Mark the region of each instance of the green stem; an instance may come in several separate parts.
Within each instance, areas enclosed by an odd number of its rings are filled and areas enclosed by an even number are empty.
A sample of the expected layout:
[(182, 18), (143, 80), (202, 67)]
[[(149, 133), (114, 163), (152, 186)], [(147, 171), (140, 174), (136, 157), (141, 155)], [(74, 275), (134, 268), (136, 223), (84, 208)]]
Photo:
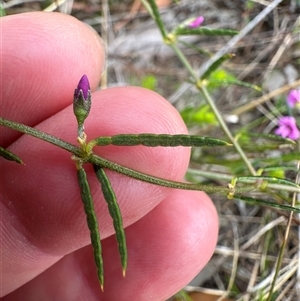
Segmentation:
[[(149, 175), (115, 163), (100, 157), (96, 155), (92, 154), (86, 161), (87, 162), (97, 165), (103, 168), (107, 168), (108, 169), (125, 175), (138, 180), (152, 184), (176, 189), (192, 190), (203, 191), (209, 193), (222, 193), (227, 194), (232, 191), (226, 187), (216, 186), (197, 184), (193, 184), (174, 181), (168, 180), (154, 176)], [(235, 190), (236, 193), (243, 193), (255, 190), (253, 186), (249, 187), (237, 188)]]
[[(98, 165), (103, 168), (106, 168), (133, 178), (138, 180), (147, 182), (158, 185), (172, 188), (192, 190), (200, 190), (208, 192), (219, 192), (228, 193), (229, 189), (225, 187), (217, 187), (205, 185), (191, 184), (183, 183), (179, 182), (171, 181), (148, 175), (123, 166), (100, 157), (92, 153), (90, 154), (83, 152), (81, 148), (64, 141), (49, 134), (43, 132), (34, 128), (5, 119), (0, 116), (0, 125), (2, 125), (32, 136), (40, 139), (47, 142), (60, 147), (70, 152), (83, 161)], [(252, 190), (254, 188), (248, 188), (248, 190)]]
[(203, 84), (200, 84), (199, 79), (197, 75), (190, 64), (187, 60), (182, 52), (178, 47), (177, 45), (173, 44), (169, 46), (175, 51), (175, 52), (180, 60), (187, 69), (195, 81), (195, 84), (197, 88), (201, 91), (208, 104), (215, 115), (219, 123), (225, 134), (226, 134), (230, 141), (232, 143), (246, 165), (252, 175), (256, 175), (256, 172), (249, 160), (237, 141), (232, 135), (230, 131), (215, 104), (215, 103), (210, 96), (206, 88)]
[(192, 77), (195, 81), (195, 83), (197, 83), (199, 79), (199, 78), (194, 70), (188, 61), (185, 56), (176, 44), (175, 44), (168, 45), (173, 49), (177, 56), (185, 67), (189, 72)]
[(60, 147), (74, 154), (79, 157), (81, 157), (82, 152), (81, 148), (64, 141), (51, 135), (34, 128), (12, 121), (0, 117), (0, 125), (5, 126), (18, 131), (29, 135), (35, 137), (52, 144)]
[(234, 146), (239, 154), (246, 165), (251, 174), (254, 176), (256, 175), (256, 172), (251, 163), (237, 141), (232, 135), (230, 131), (216, 106), (214, 101), (211, 98), (205, 86), (203, 85), (200, 89), (204, 96), (207, 102), (214, 113), (218, 121), (224, 132), (227, 136), (228, 138)]
[[(157, 4), (156, 6), (155, 0), (149, 0), (147, 1), (143, 1), (144, 4), (146, 2), (147, 4), (145, 5), (148, 10), (150, 13), (152, 17), (155, 21), (157, 25), (160, 30), (161, 34), (162, 35), (164, 40), (166, 41), (168, 40), (167, 33), (167, 32), (164, 25), (159, 12), (158, 9)], [(149, 11), (149, 7), (150, 5), (151, 11)], [(149, 5), (148, 4), (149, 1)]]
[[(5, 119), (0, 116), (0, 125), (8, 127), (37, 138), (62, 148), (70, 152), (83, 161), (92, 163), (104, 168), (120, 173), (138, 180), (170, 188), (190, 190), (195, 190), (204, 191), (208, 193), (214, 193), (214, 192), (227, 194), (231, 192), (230, 188), (225, 187), (196, 184), (191, 184), (167, 180), (157, 177), (145, 174), (123, 166), (100, 157), (92, 153), (90, 154), (83, 152), (81, 148), (64, 141), (51, 135), (25, 125)], [(239, 193), (239, 194), (255, 190), (253, 186), (248, 186), (250, 187), (235, 188), (235, 193)], [(280, 184), (275, 187), (271, 187), (277, 190), (285, 189)], [(292, 187), (286, 186), (286, 189), (293, 189)]]
[[(276, 282), (279, 272), (280, 268), (282, 264), (283, 257), (285, 253), (286, 247), (288, 240), (288, 238), (290, 231), (293, 219), (293, 210), (290, 214), (286, 228), (286, 229), (282, 245), (281, 244), (279, 255), (276, 263), (275, 274), (272, 282), (267, 301), (271, 301), (273, 296), (273, 292), (275, 288)], [(299, 195), (295, 193), (294, 192), (292, 203), (292, 207), (296, 206), (296, 202)], [(300, 176), (298, 173), (295, 180), (295, 184), (300, 184)], [(298, 161), (297, 164), (297, 169), (299, 172), (300, 168), (300, 161)], [(299, 149), (299, 144), (298, 147)]]
[[(193, 169), (188, 169), (187, 174), (187, 176), (189, 181), (189, 177), (193, 177), (193, 182), (197, 181), (198, 180), (194, 178), (196, 177), (203, 177), (206, 179), (216, 180), (220, 180), (229, 182), (233, 179), (232, 175), (208, 171), (198, 170)], [(299, 187), (292, 186), (281, 184), (276, 184), (268, 183), (267, 188), (276, 190), (281, 191), (289, 192), (300, 193)], [(239, 179), (239, 183), (249, 184), (249, 181), (244, 181)], [(252, 183), (255, 184), (255, 182)]]

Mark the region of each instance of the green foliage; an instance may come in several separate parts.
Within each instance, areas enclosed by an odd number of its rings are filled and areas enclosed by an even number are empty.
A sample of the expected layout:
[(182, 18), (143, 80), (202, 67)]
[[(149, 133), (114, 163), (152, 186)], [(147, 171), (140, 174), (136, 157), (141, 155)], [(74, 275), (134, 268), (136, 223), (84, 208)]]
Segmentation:
[(0, 156), (8, 160), (13, 161), (20, 164), (24, 164), (22, 160), (16, 155), (10, 151), (1, 147), (0, 148)]
[(0, 17), (2, 17), (6, 15), (5, 9), (3, 7), (1, 3), (0, 4)]
[(174, 297), (176, 301), (193, 301), (193, 299), (189, 296), (187, 292), (183, 290), (182, 290), (178, 292)]
[[(210, 78), (208, 77), (215, 71), (226, 61), (234, 57), (234, 55), (229, 53), (222, 56), (211, 65), (208, 69), (201, 77), (202, 81), (204, 79)], [(224, 80), (226, 80), (226, 78), (221, 79)]]
[(151, 90), (155, 91), (157, 87), (157, 78), (155, 76), (151, 75), (147, 75), (143, 77), (141, 81), (141, 87)]
[(123, 222), (121, 212), (114, 192), (110, 182), (103, 168), (99, 167), (100, 166), (93, 165), (94, 170), (97, 178), (101, 186), (102, 192), (106, 201), (108, 206), (109, 212), (113, 220), (113, 223), (117, 242), (123, 271), (123, 275), (125, 276), (127, 265), (127, 250), (125, 232), (124, 233)]
[(254, 9), (255, 3), (253, 1), (249, 0), (247, 1), (246, 1), (245, 5), (246, 9), (251, 11), (252, 10)]
[(223, 69), (219, 69), (211, 73), (207, 80), (208, 80), (208, 86), (207, 86), (209, 90), (213, 90), (221, 87), (224, 86), (224, 82), (230, 80), (234, 81), (235, 79), (236, 81), (236, 77), (225, 70)]
[(93, 247), (95, 264), (96, 264), (99, 283), (102, 290), (103, 290), (104, 280), (104, 275), (102, 254), (102, 250), (100, 237), (98, 223), (94, 208), (94, 206), (91, 194), (90, 187), (88, 182), (86, 173), (82, 166), (78, 160), (77, 169), (78, 167), (77, 174), (78, 182), (80, 189), (81, 197), (83, 202), (84, 208), (86, 215), (87, 224), (90, 231), (91, 242)]
[(270, 207), (279, 209), (287, 211), (292, 211), (296, 213), (300, 213), (300, 208), (296, 208), (288, 205), (279, 204), (274, 202), (272, 202), (257, 198), (245, 196), (235, 195), (234, 197), (235, 199), (245, 201), (243, 202), (248, 203), (253, 205), (257, 205)]
[(227, 29), (214, 29), (202, 27), (196, 28), (191, 28), (180, 26), (176, 28), (172, 33), (177, 36), (184, 35), (197, 35), (216, 36), (233, 36), (238, 34), (239, 32), (235, 30)]
[(96, 145), (101, 146), (110, 145), (110, 144), (118, 146), (132, 146), (143, 145), (149, 147), (155, 147), (159, 146), (168, 147), (182, 146), (193, 147), (205, 147), (224, 146), (228, 146), (229, 144), (222, 140), (214, 138), (180, 134), (175, 135), (163, 134), (143, 134), (123, 134), (112, 136), (105, 136), (99, 137), (93, 140), (86, 146), (90, 149)]
[(196, 125), (217, 125), (218, 123), (215, 116), (208, 105), (205, 104), (198, 107), (187, 107), (180, 112), (181, 116), (186, 124), (189, 126)]

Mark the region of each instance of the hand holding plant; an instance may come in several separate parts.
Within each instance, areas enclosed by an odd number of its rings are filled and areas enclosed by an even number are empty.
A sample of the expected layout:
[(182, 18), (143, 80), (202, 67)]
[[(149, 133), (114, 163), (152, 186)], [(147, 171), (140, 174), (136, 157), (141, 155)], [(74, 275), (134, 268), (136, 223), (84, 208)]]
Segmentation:
[[(2, 292), (3, 300), (40, 300), (42, 296), (64, 300), (99, 300), (99, 293), (103, 300), (149, 300), (150, 296), (155, 300), (163, 299), (177, 291), (193, 277), (206, 263), (214, 250), (217, 234), (217, 216), (211, 201), (204, 193), (174, 190), (140, 182), (112, 172), (107, 172), (114, 188), (122, 212), (126, 233), (130, 266), (124, 279), (114, 236), (112, 223), (97, 180), (93, 175), (91, 167), (88, 172), (101, 234), (105, 269), (105, 292), (101, 295), (99, 284), (95, 275), (96, 271), (76, 176), (76, 169), (69, 153), (49, 144), (18, 132), (1, 127), (1, 145), (19, 155), (27, 166), (20, 165), (1, 159), (1, 203), (4, 243), (1, 250), (3, 258), (9, 259), (2, 263)], [(72, 107), (72, 93), (82, 74), (88, 74), (92, 91), (96, 88), (104, 63), (104, 51), (101, 43), (94, 33), (75, 19), (59, 14), (32, 13), (2, 18), (2, 25), (4, 34), (2, 56), (3, 63), (2, 96), (2, 116), (37, 128), (76, 145), (76, 122)], [(131, 87), (121, 87), (93, 93), (93, 108), (85, 124), (85, 130), (89, 139), (122, 133), (161, 133), (178, 134), (187, 133), (185, 126), (176, 110), (165, 100), (153, 92)], [(173, 180), (182, 180), (189, 161), (189, 148), (170, 148), (124, 147), (105, 146), (94, 150), (103, 157), (146, 173)], [(199, 258), (199, 251), (204, 255)]]
[[(275, 0), (239, 33), (231, 29), (210, 28), (203, 24), (204, 16), (194, 16), (170, 28), (162, 18), (154, 0), (142, 1), (159, 28), (163, 42), (171, 48), (189, 73), (189, 81), (198, 91), (222, 131), (221, 138), (225, 137), (231, 144), (218, 139), (187, 135), (187, 130), (180, 116), (170, 104), (157, 94), (139, 88), (129, 87), (116, 88), (95, 92), (104, 62), (104, 52), (98, 37), (76, 20), (59, 14), (25, 14), (1, 19), (5, 35), (3, 53), (3, 110), (0, 117), (0, 126), (8, 128), (2, 132), (0, 156), (26, 165), (0, 161), (3, 174), (2, 194), (4, 247), (2, 254), (5, 279), (1, 293), (8, 300), (39, 300), (45, 296), (49, 299), (78, 300), (122, 300), (162, 300), (168, 298), (196, 275), (210, 257), (216, 241), (217, 221), (215, 210), (208, 197), (204, 193), (172, 191), (167, 188), (172, 188), (222, 193), (229, 198), (266, 207), (276, 215), (282, 210), (290, 211), (283, 240), (280, 247), (271, 286), (257, 294), (269, 301), (273, 298), (294, 212), (300, 213), (295, 201), (299, 190), (299, 174), (290, 180), (285, 177), (285, 171), (299, 171), (299, 160), (296, 167), (286, 163), (299, 159), (299, 129), (291, 110), (299, 103), (299, 93), (291, 92), (287, 99), (289, 116), (279, 117), (275, 135), (250, 132), (253, 124), (233, 134), (211, 94), (210, 83), (233, 84), (261, 91), (260, 87), (240, 81), (233, 76), (220, 80), (213, 76), (218, 67), (235, 56), (223, 48), (211, 58), (200, 72), (195, 71), (179, 44), (190, 46), (180, 39), (186, 35), (235, 36), (228, 43), (232, 46), (280, 2)], [(189, 161), (189, 149), (181, 146), (227, 146), (227, 151), (217, 156), (219, 163), (227, 167), (227, 172), (221, 173), (202, 170), (203, 163), (212, 164), (209, 153), (203, 150), (196, 160), (193, 155), (187, 176), (194, 184), (181, 182)], [(268, 150), (280, 148), (282, 144), (289, 145), (291, 152), (288, 157), (277, 158), (275, 162), (267, 155)], [(204, 185), (202, 179), (197, 180), (197, 176), (224, 181)], [(231, 275), (226, 294), (231, 292), (236, 274)], [(73, 91), (76, 86), (74, 104), (75, 121), (71, 104)], [(115, 232), (117, 240), (109, 238)], [(289, 88), (297, 87), (295, 82)], [(94, 259), (97, 267), (97, 280)], [(91, 238), (93, 250), (89, 245)]]

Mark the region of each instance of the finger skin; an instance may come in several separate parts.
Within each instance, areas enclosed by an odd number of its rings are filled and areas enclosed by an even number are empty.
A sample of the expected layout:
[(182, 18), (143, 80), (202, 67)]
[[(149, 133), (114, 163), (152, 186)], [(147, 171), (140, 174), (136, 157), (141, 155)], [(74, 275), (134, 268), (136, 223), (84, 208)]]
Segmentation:
[[(23, 166), (0, 159), (1, 253), (2, 251), (0, 297), (6, 295), (7, 300), (19, 300), (13, 297), (18, 296), (24, 300), (34, 300), (29, 297), (52, 296), (52, 300), (69, 300), (58, 295), (68, 294), (70, 300), (77, 296), (93, 296), (98, 301), (99, 290), (86, 222), (79, 194), (75, 168), (69, 153), (46, 143), (1, 127), (0, 135), (1, 145), (6, 146), (20, 156), (27, 165)], [(76, 124), (71, 105), (74, 90), (82, 74), (87, 74), (93, 91), (97, 86), (104, 63), (104, 50), (98, 36), (85, 25), (72, 17), (61, 14), (38, 12), (5, 17), (1, 19), (3, 38), (1, 51), (3, 72), (6, 76), (1, 78), (2, 90), (0, 94), (1, 116), (39, 128), (72, 143), (76, 144)], [(171, 266), (166, 280), (156, 284), (157, 300), (185, 284), (205, 263), (212, 253), (217, 225), (217, 219), (213, 208), (207, 216), (214, 230), (211, 235), (201, 238), (202, 232), (195, 234), (189, 225), (178, 222), (186, 233), (172, 240), (173, 224), (164, 216), (165, 237), (160, 239), (161, 228), (154, 228), (148, 253), (141, 247), (135, 250), (136, 242), (145, 240), (137, 233), (143, 233), (146, 224), (129, 231), (129, 249), (132, 253), (132, 267), (128, 266), (126, 281), (120, 278), (120, 268), (115, 239), (111, 237), (104, 240), (107, 280), (105, 300), (115, 300), (113, 283), (119, 283), (122, 288), (140, 279), (140, 295), (149, 297), (153, 289), (147, 275), (153, 277), (162, 271), (160, 263), (167, 258), (176, 260), (176, 254), (171, 253), (182, 245), (189, 229), (192, 236), (188, 245), (210, 239), (210, 243), (204, 243), (201, 250), (206, 254), (200, 264), (190, 264), (188, 255), (183, 256), (182, 272), (177, 274)], [(177, 134), (188, 133), (177, 111), (165, 100), (155, 93), (137, 88), (127, 87), (104, 90), (93, 94), (93, 107), (85, 126), (89, 139), (102, 135), (110, 135), (124, 133), (158, 133)], [(96, 148), (95, 152), (108, 159), (150, 174), (174, 180), (181, 180), (187, 168), (190, 153), (188, 148), (109, 147)], [(109, 176), (120, 204), (125, 226), (134, 227), (135, 223), (154, 208), (159, 211), (160, 203), (172, 190), (140, 182), (109, 171)], [(113, 234), (112, 222), (99, 188), (99, 184), (88, 165), (87, 170), (103, 239)], [(141, 259), (153, 258), (149, 265), (154, 268), (142, 278), (144, 268), (140, 271)], [(160, 257), (155, 255), (156, 244), (167, 240), (172, 248), (161, 249)], [(198, 203), (207, 202), (212, 206), (205, 195), (197, 194)], [(154, 214), (149, 216), (149, 224), (160, 225)], [(181, 214), (185, 212), (182, 205), (178, 208), (175, 201), (174, 209)], [(77, 300), (94, 300), (89, 297)], [(127, 297), (132, 288), (128, 288)], [(164, 289), (170, 285), (170, 290)], [(76, 274), (72, 269), (76, 267)]]
[[(33, 126), (41, 122), (69, 105), (73, 97), (72, 93), (82, 75), (86, 73), (89, 78), (92, 90), (95, 90), (98, 85), (104, 64), (105, 52), (99, 36), (85, 24), (70, 16), (58, 13), (33, 12), (9, 16), (1, 18), (1, 71), (5, 76), (1, 76), (1, 83), (0, 104), (2, 117)], [(6, 147), (21, 134), (10, 130), (1, 128), (0, 135), (1, 146)]]
[[(19, 154), (26, 165), (13, 164), (9, 161), (1, 160), (1, 170), (6, 170), (1, 187), (4, 236), (3, 253), (4, 261), (2, 269), (6, 276), (3, 282), (3, 295), (15, 289), (32, 279), (58, 261), (61, 257), (90, 243), (90, 241), (76, 177), (76, 167), (69, 154), (65, 151), (24, 134), (8, 148), (15, 153)], [(100, 135), (110, 135), (119, 133), (138, 132), (169, 133), (169, 134), (186, 133), (186, 128), (177, 111), (164, 99), (156, 93), (140, 88), (125, 87), (103, 90), (93, 94), (93, 108), (86, 125), (86, 134), (91, 138)], [(109, 146), (96, 149), (100, 155), (113, 161), (149, 174), (173, 180), (181, 180), (187, 168), (190, 152), (189, 148), (179, 147), (174, 148), (128, 147)], [(124, 227), (132, 224), (151, 210), (166, 197), (170, 189), (140, 182), (112, 172), (107, 172), (114, 188), (124, 221)], [(70, 106), (39, 124), (38, 128), (67, 141), (76, 142), (76, 121)], [(111, 219), (101, 193), (100, 186), (91, 168), (87, 166), (88, 174), (102, 238), (112, 235), (113, 228)]]
[(216, 210), (205, 193), (197, 192), (173, 190), (166, 199), (143, 218), (126, 229), (129, 252), (128, 270), (125, 278), (122, 277), (122, 272), (114, 236), (103, 240), (105, 279), (104, 294), (100, 290), (96, 275), (96, 270), (93, 262), (92, 249), (88, 246), (66, 256), (42, 274), (7, 297), (2, 301), (49, 301), (53, 300), (76, 301), (86, 300), (93, 301), (126, 301), (130, 300), (149, 301), (165, 300), (177, 292), (185, 285), (200, 271), (210, 258), (216, 244), (218, 231)]

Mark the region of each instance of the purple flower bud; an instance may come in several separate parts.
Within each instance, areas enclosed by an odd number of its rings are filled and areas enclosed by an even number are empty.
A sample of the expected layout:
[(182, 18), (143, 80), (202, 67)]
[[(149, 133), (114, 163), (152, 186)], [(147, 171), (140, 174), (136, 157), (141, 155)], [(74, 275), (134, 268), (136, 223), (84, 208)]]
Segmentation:
[(299, 90), (294, 89), (290, 91), (287, 97), (287, 102), (289, 106), (290, 107), (292, 108), (296, 106), (296, 105), (300, 105), (300, 90)]
[(204, 21), (204, 17), (202, 16), (200, 16), (196, 18), (190, 22), (187, 26), (191, 28), (198, 28)]
[(282, 116), (278, 121), (278, 125), (279, 127), (275, 130), (275, 134), (282, 136), (284, 138), (289, 138), (293, 140), (295, 140), (299, 139), (300, 135), (300, 132), (298, 128), (297, 127), (295, 118), (291, 116)]
[(89, 90), (90, 90), (90, 87), (88, 79), (86, 75), (83, 75), (80, 80), (74, 93), (74, 98), (79, 98), (80, 94), (80, 90), (82, 93), (85, 101), (87, 99)]
[(91, 96), (90, 87), (88, 79), (86, 75), (83, 75), (80, 80), (74, 92), (73, 107), (73, 109), (79, 128), (83, 129), (83, 124), (88, 115), (90, 111), (91, 105)]

